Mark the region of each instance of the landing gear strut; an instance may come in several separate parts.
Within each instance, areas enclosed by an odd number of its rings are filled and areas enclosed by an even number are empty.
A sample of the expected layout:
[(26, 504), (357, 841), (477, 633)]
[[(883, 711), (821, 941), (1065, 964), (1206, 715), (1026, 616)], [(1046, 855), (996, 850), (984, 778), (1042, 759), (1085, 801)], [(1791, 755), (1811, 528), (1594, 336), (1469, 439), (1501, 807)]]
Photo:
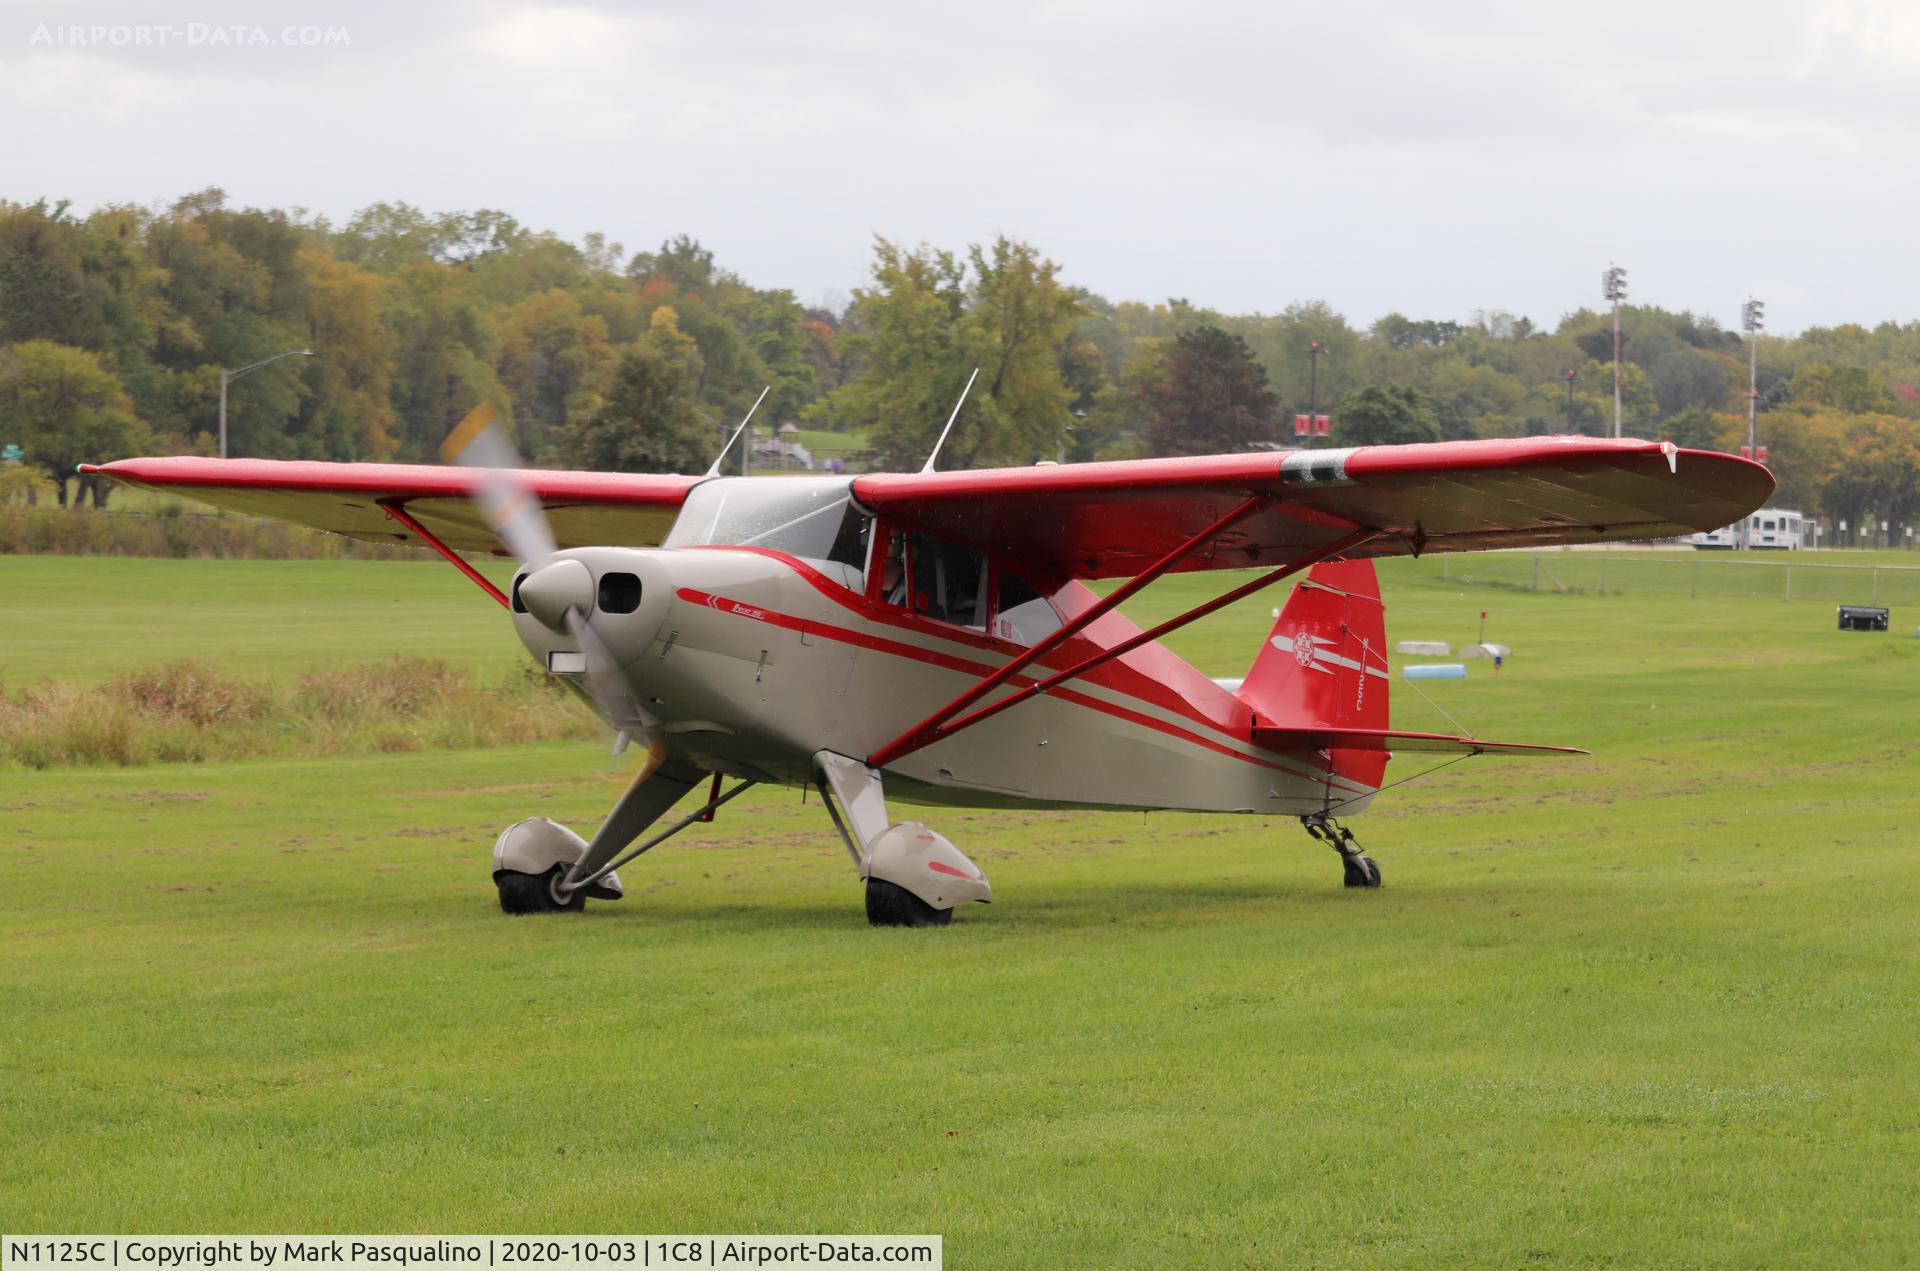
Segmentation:
[(1334, 849), (1342, 859), (1345, 886), (1376, 888), (1382, 884), (1381, 872), (1376, 862), (1363, 854), (1351, 831), (1325, 813), (1301, 817), (1302, 824), (1310, 836)]
[(864, 884), (867, 919), (874, 926), (935, 927), (948, 925), (956, 905), (969, 901), (991, 901), (991, 888), (980, 868), (943, 837), (919, 822), (889, 822), (885, 806), (880, 773), (862, 762), (824, 750), (816, 753), (817, 786), (825, 807)]

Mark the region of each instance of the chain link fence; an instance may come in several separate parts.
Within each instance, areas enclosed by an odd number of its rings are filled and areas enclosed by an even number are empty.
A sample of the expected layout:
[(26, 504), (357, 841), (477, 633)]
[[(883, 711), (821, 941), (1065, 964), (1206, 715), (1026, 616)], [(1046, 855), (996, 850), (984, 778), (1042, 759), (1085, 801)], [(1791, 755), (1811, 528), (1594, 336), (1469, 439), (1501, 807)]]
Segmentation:
[(1809, 562), (1801, 552), (1764, 560), (1675, 553), (1672, 559), (1615, 556), (1590, 552), (1497, 552), (1469, 556), (1429, 558), (1433, 575), (1460, 584), (1519, 590), (1595, 594), (1662, 594), (1695, 597), (1772, 597), (1784, 600), (1891, 606), (1920, 604), (1920, 566), (1906, 566)]

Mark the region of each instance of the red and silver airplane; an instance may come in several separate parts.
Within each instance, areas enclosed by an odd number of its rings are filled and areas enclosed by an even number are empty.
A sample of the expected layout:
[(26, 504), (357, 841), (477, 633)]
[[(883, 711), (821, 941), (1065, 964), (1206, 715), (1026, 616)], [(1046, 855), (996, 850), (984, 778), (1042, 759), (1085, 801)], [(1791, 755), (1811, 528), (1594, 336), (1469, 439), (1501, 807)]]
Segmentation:
[[(1764, 503), (1775, 482), (1757, 463), (1650, 441), (1550, 437), (850, 477), (718, 477), (190, 458), (137, 458), (84, 469), (227, 508), (375, 541), (419, 543), (438, 551), (508, 610), (520, 640), (547, 671), (571, 684), (618, 736), (645, 745), (641, 770), (590, 840), (541, 817), (510, 826), (495, 843), (492, 874), (505, 911), (579, 910), (588, 897), (619, 898), (617, 868), (758, 783), (815, 786), (865, 885), (868, 918), (878, 925), (942, 925), (959, 903), (992, 898), (983, 871), (933, 828), (892, 818), (888, 805), (1192, 810), (1291, 817), (1339, 853), (1347, 886), (1379, 886), (1380, 872), (1339, 820), (1369, 806), (1392, 753), (1538, 754), (1579, 752), (1390, 728), (1385, 626), (1374, 557), (1663, 538), (1733, 524)], [(1210, 678), (1157, 643), (1164, 634), (1288, 578), (1297, 584), (1239, 685)], [(1151, 630), (1141, 631), (1116, 608), (1159, 577), (1201, 570), (1262, 571)], [(523, 562), (503, 593), (459, 553), (513, 554)], [(463, 425), (451, 446), (509, 455), (495, 432)], [(696, 809), (656, 828), (694, 790), (707, 792)], [(1087, 582), (1127, 579), (1101, 596)]]

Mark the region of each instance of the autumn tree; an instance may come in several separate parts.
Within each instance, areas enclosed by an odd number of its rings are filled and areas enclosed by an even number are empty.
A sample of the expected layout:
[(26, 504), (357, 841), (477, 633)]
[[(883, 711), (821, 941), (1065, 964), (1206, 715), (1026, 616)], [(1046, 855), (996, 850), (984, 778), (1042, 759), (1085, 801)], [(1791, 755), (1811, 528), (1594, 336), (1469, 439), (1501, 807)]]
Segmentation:
[(555, 440), (573, 420), (597, 414), (605, 399), (618, 360), (602, 319), (585, 311), (574, 294), (557, 288), (526, 297), (498, 318), (497, 377), (512, 398), (518, 439), (525, 452), (537, 458), (549, 455)]
[(642, 340), (623, 352), (604, 403), (594, 415), (569, 427), (562, 440), (562, 456), (571, 466), (600, 471), (698, 473), (705, 471), (720, 446), (715, 425), (702, 415), (694, 399), (683, 363), (652, 340)]
[(324, 351), (307, 370), (311, 390), (286, 430), (294, 455), (342, 461), (385, 461), (398, 449), (393, 399), (391, 333), (381, 318), (385, 280), (322, 251), (309, 249), (300, 255), (312, 289), (305, 346)]
[(861, 367), (859, 374), (809, 413), (824, 424), (869, 428), (885, 464), (896, 469), (917, 468), (930, 452), (971, 372), (978, 367), (977, 382), (939, 458), (942, 467), (1018, 464), (1057, 457), (1063, 445), (1075, 395), (1066, 382), (1061, 363), (1082, 310), (1076, 295), (1057, 280), (1058, 267), (1027, 245), (1001, 237), (988, 247), (974, 246), (965, 257), (925, 246), (909, 251), (884, 240), (877, 241), (873, 287), (857, 290), (840, 344)]
[(1910, 421), (1884, 415), (1861, 419), (1847, 435), (1845, 461), (1834, 466), (1821, 492), (1827, 511), (1857, 524), (1887, 520), (1890, 534), (1910, 522), (1920, 506), (1920, 428)]

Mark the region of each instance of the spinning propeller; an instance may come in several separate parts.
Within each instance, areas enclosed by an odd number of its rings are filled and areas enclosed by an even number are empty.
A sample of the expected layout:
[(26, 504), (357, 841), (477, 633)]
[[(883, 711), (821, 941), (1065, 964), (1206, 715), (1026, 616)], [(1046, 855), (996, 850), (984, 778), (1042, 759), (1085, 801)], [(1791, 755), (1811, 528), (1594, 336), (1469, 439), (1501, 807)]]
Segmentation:
[(483, 474), (473, 496), (493, 532), (524, 567), (515, 595), (529, 614), (551, 630), (569, 632), (577, 643), (584, 668), (587, 693), (605, 720), (622, 735), (615, 747), (623, 748), (627, 737), (650, 734), (660, 723), (642, 707), (604, 639), (594, 629), (589, 616), (594, 608), (595, 580), (585, 564), (574, 558), (555, 559), (556, 541), (539, 500), (518, 478), (520, 459), (488, 403), (473, 409), (440, 446), (443, 459)]

